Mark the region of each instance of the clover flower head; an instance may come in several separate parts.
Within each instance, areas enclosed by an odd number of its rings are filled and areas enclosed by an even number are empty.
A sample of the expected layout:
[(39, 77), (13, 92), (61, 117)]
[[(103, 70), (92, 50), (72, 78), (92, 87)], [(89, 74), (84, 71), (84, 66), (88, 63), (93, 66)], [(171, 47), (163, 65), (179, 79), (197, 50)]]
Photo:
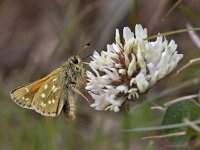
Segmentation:
[(85, 88), (91, 96), (95, 101), (90, 107), (95, 107), (96, 110), (109, 110), (113, 111), (118, 112), (123, 103), (127, 100), (133, 100), (138, 99), (139, 95), (145, 92), (157, 82), (171, 72), (176, 67), (178, 62), (182, 59), (183, 55), (177, 53), (177, 43), (176, 45), (173, 39), (169, 42), (161, 36), (157, 37), (156, 41), (151, 42), (143, 39), (147, 37), (147, 30), (139, 24), (135, 26), (135, 35), (128, 27), (124, 27), (123, 32), (123, 41), (121, 41), (119, 31), (117, 28), (116, 31), (115, 43), (107, 46), (107, 51), (101, 51), (100, 54), (95, 51), (89, 64), (92, 71), (85, 71), (88, 79), (87, 85)]

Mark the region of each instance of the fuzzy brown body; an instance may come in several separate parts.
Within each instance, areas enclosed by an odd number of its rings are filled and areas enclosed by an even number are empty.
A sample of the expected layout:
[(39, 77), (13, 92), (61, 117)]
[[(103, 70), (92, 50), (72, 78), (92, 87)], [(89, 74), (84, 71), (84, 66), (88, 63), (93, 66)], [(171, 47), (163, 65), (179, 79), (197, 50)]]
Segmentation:
[(59, 115), (62, 109), (67, 116), (68, 119), (73, 120), (75, 117), (75, 112), (76, 106), (75, 104), (78, 88), (85, 84), (84, 77), (85, 72), (81, 58), (78, 56), (72, 56), (59, 68), (55, 70), (51, 73), (45, 77), (41, 79), (27, 85), (20, 87), (16, 89), (11, 92), (11, 97), (14, 101), (16, 103), (20, 106), (25, 108), (32, 109), (41, 114), (45, 116), (47, 116), (54, 117)]

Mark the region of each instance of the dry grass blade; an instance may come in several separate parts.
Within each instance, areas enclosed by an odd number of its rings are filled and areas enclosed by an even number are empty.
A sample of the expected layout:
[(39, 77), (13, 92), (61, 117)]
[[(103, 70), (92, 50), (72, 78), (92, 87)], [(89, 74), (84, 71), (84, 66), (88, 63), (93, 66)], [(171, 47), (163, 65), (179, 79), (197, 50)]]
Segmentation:
[[(187, 33), (189, 34), (189, 35), (194, 44), (200, 49), (200, 38), (197, 34), (196, 32), (192, 31), (191, 31)], [(189, 24), (186, 25), (188, 29), (194, 28), (190, 25), (192, 24), (187, 23)]]
[(200, 57), (194, 59), (192, 59), (185, 65), (178, 70), (174, 76), (173, 74), (173, 77), (178, 75), (180, 72), (184, 70), (191, 65), (195, 63), (200, 61)]
[(162, 112), (165, 112), (166, 110), (167, 109), (161, 106), (154, 106), (150, 108), (152, 109), (150, 110), (158, 110)]
[(195, 98), (199, 97), (199, 95), (197, 94), (193, 94), (195, 95), (191, 95), (180, 97), (176, 99), (170, 101), (164, 104), (165, 107), (169, 107), (169, 106), (181, 101), (182, 101)]
[(185, 123), (189, 126), (195, 130), (200, 133), (200, 127), (195, 124), (188, 119), (186, 118), (183, 120), (184, 122)]
[(157, 139), (164, 138), (173, 137), (186, 135), (186, 133), (184, 130), (183, 132), (169, 133), (171, 134), (159, 135), (153, 136), (143, 137), (142, 140), (153, 139)]

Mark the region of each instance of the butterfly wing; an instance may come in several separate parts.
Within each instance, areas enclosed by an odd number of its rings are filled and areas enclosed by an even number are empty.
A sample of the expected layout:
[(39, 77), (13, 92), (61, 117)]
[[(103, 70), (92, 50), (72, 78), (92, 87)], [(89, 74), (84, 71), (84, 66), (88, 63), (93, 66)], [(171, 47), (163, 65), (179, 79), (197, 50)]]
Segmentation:
[(34, 97), (35, 97), (35, 95), (38, 91), (44, 84), (49, 79), (53, 77), (55, 77), (59, 75), (61, 71), (61, 68), (59, 68), (55, 70), (51, 73), (45, 77), (41, 79), (29, 84), (18, 88), (14, 90), (10, 93), (11, 97), (15, 103), (22, 107), (30, 109), (33, 109), (32, 105)]
[(32, 106), (35, 111), (45, 116), (49, 116), (54, 117), (58, 115), (62, 109), (64, 104), (64, 91), (63, 93), (64, 87), (64, 83), (65, 85), (64, 79), (64, 75), (61, 74), (61, 73), (57, 76), (52, 76), (46, 81), (45, 82), (37, 92), (34, 97), (33, 99)]

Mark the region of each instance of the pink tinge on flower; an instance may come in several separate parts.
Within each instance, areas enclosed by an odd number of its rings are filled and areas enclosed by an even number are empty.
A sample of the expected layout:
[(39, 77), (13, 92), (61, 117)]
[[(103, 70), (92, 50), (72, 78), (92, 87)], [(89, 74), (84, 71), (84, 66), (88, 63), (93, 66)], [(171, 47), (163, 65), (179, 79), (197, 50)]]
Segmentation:
[(134, 100), (138, 99), (139, 95), (145, 92), (157, 82), (168, 74), (174, 69), (176, 68), (178, 62), (182, 59), (183, 55), (176, 52), (177, 46), (172, 39), (169, 43), (166, 39), (162, 37), (158, 37), (155, 41), (151, 42), (143, 39), (147, 37), (147, 29), (143, 29), (143, 27), (139, 24), (135, 26), (135, 37), (133, 32), (128, 27), (124, 27), (123, 32), (123, 43), (120, 37), (119, 31), (117, 28), (116, 31), (115, 43), (107, 46), (107, 50), (100, 53), (100, 54), (95, 51), (89, 64), (92, 71), (87, 71), (86, 74), (88, 78), (87, 86), (85, 88), (95, 101), (91, 106), (98, 110), (110, 110), (116, 112), (120, 111), (122, 104), (128, 100)]

